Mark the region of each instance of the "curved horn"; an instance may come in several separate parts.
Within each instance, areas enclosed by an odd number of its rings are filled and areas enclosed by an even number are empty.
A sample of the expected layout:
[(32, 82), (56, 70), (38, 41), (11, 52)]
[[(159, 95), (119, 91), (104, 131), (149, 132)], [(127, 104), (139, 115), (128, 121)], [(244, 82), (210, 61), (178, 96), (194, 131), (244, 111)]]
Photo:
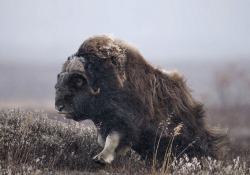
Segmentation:
[(92, 95), (96, 95), (100, 93), (100, 89), (99, 87), (97, 91), (94, 91), (91, 87), (90, 92)]

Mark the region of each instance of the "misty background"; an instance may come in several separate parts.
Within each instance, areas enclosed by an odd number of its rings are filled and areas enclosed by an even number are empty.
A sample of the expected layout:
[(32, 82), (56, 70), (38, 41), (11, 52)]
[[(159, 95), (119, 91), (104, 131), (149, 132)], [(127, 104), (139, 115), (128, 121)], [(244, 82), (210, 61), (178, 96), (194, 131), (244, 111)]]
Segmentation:
[(56, 82), (56, 75), (60, 72), (62, 64), (69, 56), (75, 53), (82, 42), (89, 37), (98, 34), (112, 34), (118, 38), (126, 40), (136, 46), (142, 54), (152, 65), (168, 70), (176, 69), (185, 76), (194, 96), (206, 105), (210, 122), (234, 129), (241, 135), (250, 135), (249, 109), (250, 105), (250, 11), (250, 0), (192, 0), (188, 1), (176, 0), (161, 0), (157, 1), (141, 0), (128, 0), (124, 1), (118, 0), (76, 0), (72, 1), (60, 0), (42, 0), (0, 0), (0, 104), (0, 108), (19, 108), (45, 110), (56, 116), (54, 105), (54, 86)]

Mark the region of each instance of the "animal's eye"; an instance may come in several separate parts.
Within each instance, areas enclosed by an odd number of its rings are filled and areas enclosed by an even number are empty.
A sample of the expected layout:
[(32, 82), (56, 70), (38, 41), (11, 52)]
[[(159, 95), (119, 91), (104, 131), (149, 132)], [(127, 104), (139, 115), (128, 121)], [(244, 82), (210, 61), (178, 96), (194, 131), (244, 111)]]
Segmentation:
[(83, 79), (81, 78), (76, 78), (75, 80), (75, 84), (79, 87), (81, 87), (83, 84)]

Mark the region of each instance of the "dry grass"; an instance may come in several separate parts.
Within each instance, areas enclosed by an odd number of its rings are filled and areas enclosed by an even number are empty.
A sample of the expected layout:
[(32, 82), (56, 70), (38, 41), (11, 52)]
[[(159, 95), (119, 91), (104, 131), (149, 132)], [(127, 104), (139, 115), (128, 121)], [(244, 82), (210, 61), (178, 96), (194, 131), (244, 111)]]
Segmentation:
[[(96, 129), (90, 126), (83, 126), (76, 123), (72, 124), (64, 123), (48, 119), (46, 114), (39, 112), (26, 112), (22, 110), (0, 110), (0, 174), (87, 174), (90, 172), (100, 174), (115, 173), (138, 174), (250, 174), (249, 152), (233, 157), (229, 156), (223, 161), (213, 160), (209, 157), (198, 160), (194, 158), (190, 160), (188, 157), (184, 156), (178, 160), (172, 161), (168, 158), (169, 152), (166, 155), (166, 160), (168, 160), (163, 167), (158, 169), (148, 166), (147, 162), (140, 160), (140, 156), (132, 151), (125, 157), (116, 159), (111, 165), (104, 167), (94, 164), (90, 159), (101, 150), (97, 144), (96, 139)], [(174, 136), (172, 140), (174, 141)], [(171, 147), (171, 142), (169, 146)]]

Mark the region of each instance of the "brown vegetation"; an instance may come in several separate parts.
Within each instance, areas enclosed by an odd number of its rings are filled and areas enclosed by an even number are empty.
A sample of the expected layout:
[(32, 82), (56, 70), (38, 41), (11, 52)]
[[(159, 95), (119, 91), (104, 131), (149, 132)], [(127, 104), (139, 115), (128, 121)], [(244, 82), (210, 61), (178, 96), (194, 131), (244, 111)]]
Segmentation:
[[(96, 141), (96, 132), (94, 128), (80, 125), (77, 123), (64, 123), (47, 119), (46, 114), (39, 112), (27, 112), (20, 110), (0, 110), (0, 117), (0, 174), (83, 174), (87, 174), (90, 172), (99, 174), (104, 173), (151, 174), (162, 174), (164, 170), (160, 169), (156, 170), (155, 167), (148, 167), (146, 162), (140, 160), (140, 157), (134, 152), (130, 152), (129, 155), (116, 161), (111, 165), (104, 168), (93, 163), (90, 160), (95, 152), (99, 150)], [(190, 159), (186, 156), (174, 161), (168, 163), (168, 170), (164, 174), (168, 173), (173, 174), (224, 174), (246, 174), (250, 173), (249, 151), (247, 156), (247, 150), (243, 150), (246, 151), (236, 156), (238, 157), (231, 157), (223, 161), (214, 160), (208, 157), (204, 157), (200, 161), (196, 158)], [(240, 144), (237, 149), (241, 149)]]

